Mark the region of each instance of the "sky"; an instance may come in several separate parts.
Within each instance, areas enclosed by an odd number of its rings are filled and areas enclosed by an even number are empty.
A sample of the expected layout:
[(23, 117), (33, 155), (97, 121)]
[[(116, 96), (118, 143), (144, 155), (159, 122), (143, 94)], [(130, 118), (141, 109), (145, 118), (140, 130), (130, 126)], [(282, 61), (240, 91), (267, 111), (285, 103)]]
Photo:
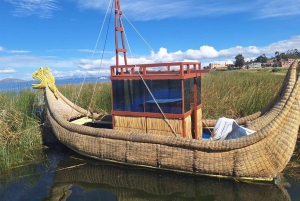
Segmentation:
[[(290, 49), (300, 49), (300, 0), (291, 0), (287, 2), (276, 0), (209, 0), (153, 0), (149, 1), (141, 0), (120, 0), (126, 39), (126, 45), (129, 65), (135, 63), (189, 61), (202, 61), (202, 66), (206, 66), (211, 62), (217, 62), (221, 64), (232, 63), (237, 54), (242, 54), (246, 60), (254, 59), (263, 54), (269, 57), (275, 56), (275, 51), (284, 52)], [(0, 79), (9, 78), (32, 80), (31, 74), (39, 68), (48, 66), (56, 78), (65, 78), (76, 75), (89, 76), (101, 76), (109, 75), (109, 67), (115, 64), (114, 27), (114, 11), (110, 13), (112, 0), (0, 0)]]

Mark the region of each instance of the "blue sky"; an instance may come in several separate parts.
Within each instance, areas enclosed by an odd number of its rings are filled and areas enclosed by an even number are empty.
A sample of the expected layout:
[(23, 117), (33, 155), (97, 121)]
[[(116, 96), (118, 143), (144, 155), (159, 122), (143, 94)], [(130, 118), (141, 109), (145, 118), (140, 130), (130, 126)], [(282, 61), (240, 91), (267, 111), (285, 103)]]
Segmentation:
[[(128, 53), (129, 63), (162, 62), (182, 61), (187, 60), (200, 61), (205, 66), (212, 62), (226, 63), (234, 61), (234, 57), (241, 53), (247, 59), (252, 59), (264, 53), (269, 57), (274, 56), (276, 51), (285, 52), (290, 49), (300, 49), (300, 0), (291, 0), (287, 2), (276, 0), (221, 0), (153, 0), (149, 1), (139, 0), (121, 0), (121, 8), (124, 14), (123, 21), (132, 54)], [(110, 0), (0, 0), (0, 79), (9, 78), (16, 78), (31, 80), (31, 74), (40, 67), (48, 66), (56, 77), (66, 77), (74, 75), (108, 75), (110, 66), (115, 64), (114, 46), (113, 17), (111, 22), (104, 55), (101, 61), (108, 23), (104, 23), (103, 30), (97, 48), (95, 49), (97, 40)], [(131, 26), (125, 17), (130, 21), (148, 43), (152, 49), (143, 41)], [(107, 22), (110, 15), (108, 13)]]

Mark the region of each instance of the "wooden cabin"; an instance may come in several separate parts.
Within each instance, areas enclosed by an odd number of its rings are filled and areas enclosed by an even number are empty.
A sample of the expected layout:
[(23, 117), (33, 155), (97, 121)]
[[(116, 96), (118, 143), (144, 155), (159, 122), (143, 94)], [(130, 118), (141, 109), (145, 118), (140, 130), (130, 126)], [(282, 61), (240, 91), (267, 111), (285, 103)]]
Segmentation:
[(202, 71), (200, 62), (176, 62), (174, 63), (165, 63), (126, 65), (111, 66), (112, 98), (112, 113), (113, 129), (128, 132), (154, 134), (152, 135), (180, 136), (186, 138), (201, 138), (202, 134), (202, 115), (201, 92), (201, 75)]

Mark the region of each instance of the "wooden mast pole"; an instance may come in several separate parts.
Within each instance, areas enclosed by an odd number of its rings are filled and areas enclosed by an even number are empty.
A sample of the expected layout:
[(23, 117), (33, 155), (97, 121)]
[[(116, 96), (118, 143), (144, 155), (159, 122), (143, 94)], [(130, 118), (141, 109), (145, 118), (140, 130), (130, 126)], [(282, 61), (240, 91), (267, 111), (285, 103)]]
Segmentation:
[[(120, 2), (119, 0), (115, 0), (115, 39), (116, 57), (116, 66), (119, 66), (119, 53), (122, 52), (123, 52), (124, 62), (125, 65), (127, 65), (127, 58), (126, 53), (127, 51), (125, 47), (124, 36), (124, 30), (122, 22), (122, 12), (120, 6)], [(120, 33), (120, 34), (122, 42), (122, 46), (123, 47), (119, 48), (119, 42), (118, 44), (119, 36), (119, 31)]]

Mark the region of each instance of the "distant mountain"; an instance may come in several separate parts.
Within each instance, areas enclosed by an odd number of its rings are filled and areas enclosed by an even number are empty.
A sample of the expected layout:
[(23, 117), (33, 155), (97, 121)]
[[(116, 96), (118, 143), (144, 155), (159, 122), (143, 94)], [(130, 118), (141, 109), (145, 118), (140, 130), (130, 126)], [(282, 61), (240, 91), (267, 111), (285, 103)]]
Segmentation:
[(26, 80), (11, 78), (5, 78), (7, 79), (0, 80), (0, 83), (5, 83), (18, 82), (23, 82)]

